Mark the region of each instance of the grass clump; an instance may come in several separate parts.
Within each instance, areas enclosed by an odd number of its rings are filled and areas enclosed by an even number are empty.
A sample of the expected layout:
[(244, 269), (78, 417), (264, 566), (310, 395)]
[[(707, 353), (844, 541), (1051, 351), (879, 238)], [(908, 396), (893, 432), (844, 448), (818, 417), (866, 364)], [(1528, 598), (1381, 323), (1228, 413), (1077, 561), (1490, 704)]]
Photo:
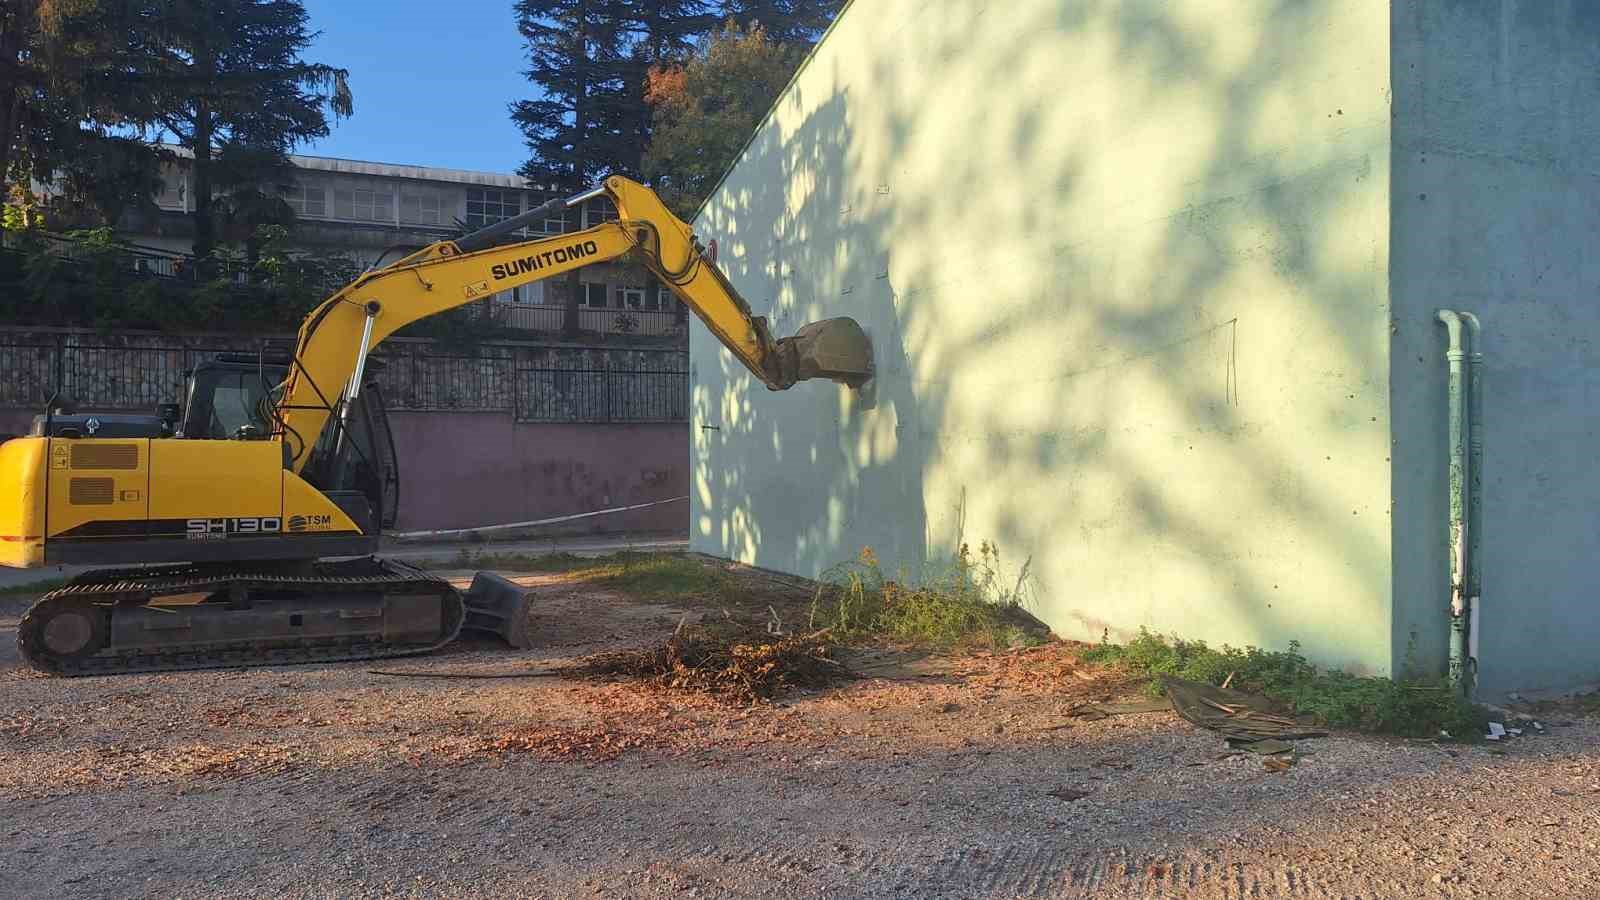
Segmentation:
[(1152, 676), (1150, 690), (1159, 694), (1161, 675), (1220, 686), (1231, 678), (1229, 687), (1262, 695), (1288, 705), (1296, 715), (1307, 716), (1328, 727), (1410, 737), (1437, 737), (1441, 731), (1457, 739), (1472, 740), (1485, 733), (1487, 712), (1464, 698), (1443, 679), (1389, 679), (1320, 669), (1301, 656), (1298, 642), (1291, 642), (1289, 651), (1268, 651), (1257, 648), (1209, 647), (1205, 642), (1163, 638), (1142, 629), (1139, 636), (1124, 646), (1103, 642), (1085, 652), (1085, 661), (1116, 665), (1135, 673)]
[(842, 640), (885, 637), (944, 647), (967, 645), (999, 648), (1041, 643), (1046, 631), (1024, 611), (1027, 565), (1014, 584), (1001, 577), (998, 547), (983, 541), (975, 558), (964, 543), (951, 564), (916, 579), (888, 579), (871, 548), (864, 549), (857, 559), (825, 572), (811, 605), (810, 626), (825, 629)]
[(68, 579), (62, 578), (53, 578), (22, 584), (0, 587), (0, 596), (8, 597), (44, 594), (62, 587), (68, 583)]

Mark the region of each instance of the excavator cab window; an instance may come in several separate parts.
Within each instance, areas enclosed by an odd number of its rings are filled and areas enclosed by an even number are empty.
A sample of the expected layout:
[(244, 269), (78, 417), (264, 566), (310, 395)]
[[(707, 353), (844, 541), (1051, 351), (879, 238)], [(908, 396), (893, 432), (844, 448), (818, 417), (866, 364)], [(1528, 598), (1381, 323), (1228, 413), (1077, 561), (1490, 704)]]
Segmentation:
[(179, 435), (192, 439), (259, 439), (271, 434), (270, 424), (265, 418), (263, 401), (282, 377), (283, 369), (233, 362), (206, 362), (196, 367), (190, 377)]

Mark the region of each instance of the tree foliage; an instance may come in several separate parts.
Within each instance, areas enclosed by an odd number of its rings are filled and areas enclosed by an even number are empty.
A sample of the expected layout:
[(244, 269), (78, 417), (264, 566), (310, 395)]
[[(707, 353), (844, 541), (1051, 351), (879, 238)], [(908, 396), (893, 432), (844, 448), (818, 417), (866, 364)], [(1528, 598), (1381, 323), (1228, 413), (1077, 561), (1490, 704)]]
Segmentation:
[[(326, 110), (341, 118), (354, 113), (347, 70), (300, 59), (313, 37), (300, 0), (146, 0), (150, 5), (150, 44), (135, 78), (156, 101), (156, 122), (193, 154), (194, 250), (196, 257), (207, 258), (215, 240), (212, 200), (213, 187), (239, 183), (257, 189), (264, 157), (277, 157), (280, 169), (287, 166), (287, 154), (294, 146), (329, 134)], [(228, 164), (238, 160), (245, 168), (229, 172)]]
[(242, 246), (246, 262), (252, 266), (261, 258), (264, 232), (268, 228), (288, 229), (295, 221), (295, 213), (283, 198), (283, 193), (294, 183), (294, 169), (284, 152), (278, 148), (253, 146), (236, 142), (222, 144), (214, 162), (217, 175), (215, 185), (219, 193), (216, 202), (218, 236), (228, 243)]
[(160, 163), (171, 154), (155, 146), (132, 137), (104, 135), (83, 132), (78, 137), (83, 143), (60, 155), (57, 168), (63, 189), (66, 209), (62, 211), (77, 223), (114, 223), (129, 209), (148, 210), (154, 206), (153, 197), (161, 191)]
[(525, 39), (531, 65), (525, 75), (540, 88), (540, 97), (511, 104), (512, 118), (525, 135), (532, 156), (518, 171), (536, 185), (575, 189), (589, 184), (605, 173), (626, 168), (627, 149), (632, 138), (627, 59), (624, 37), (626, 21), (624, 0), (519, 0), (515, 7), (519, 31)]
[(788, 68), (808, 49), (842, 6), (841, 0), (518, 0), (515, 9), (518, 27), (525, 40), (531, 64), (525, 74), (538, 90), (538, 97), (512, 104), (511, 115), (526, 137), (531, 156), (519, 172), (536, 184), (568, 188), (585, 187), (607, 174), (641, 175), (657, 117), (646, 93), (653, 89), (652, 72), (682, 66), (719, 24), (730, 20), (747, 28), (759, 24), (775, 43), (794, 48), (793, 58), (783, 61)]
[(626, 168), (620, 166), (615, 170), (637, 175), (643, 172), (643, 157), (653, 129), (653, 114), (645, 95), (648, 91), (649, 73), (658, 67), (678, 64), (692, 54), (699, 40), (716, 26), (718, 19), (704, 0), (630, 0), (632, 48), (629, 54), (626, 76), (632, 88), (628, 100), (634, 128), (628, 149), (634, 157)]
[(652, 69), (646, 96), (654, 111), (654, 131), (643, 164), (644, 175), (678, 216), (690, 218), (735, 159), (789, 79), (804, 53), (800, 48), (771, 41), (761, 25), (745, 27), (731, 25), (713, 35), (686, 65)]
[[(345, 70), (300, 59), (312, 36), (301, 0), (9, 0), (0, 10), (0, 170), (9, 186), (34, 179), (63, 182), (69, 206), (96, 213), (111, 225), (126, 207), (146, 204), (156, 189), (162, 155), (152, 141), (168, 134), (193, 155), (195, 256), (208, 259), (217, 237), (216, 211), (224, 213), (222, 225), (233, 227), (243, 218), (249, 233), (258, 224), (282, 221), (284, 209), (266, 211), (278, 177), (262, 178), (263, 172), (286, 172), (289, 149), (329, 133), (328, 115), (349, 116), (353, 107)], [(214, 191), (227, 195), (221, 210), (213, 210)]]
[[(531, 62), (526, 74), (538, 90), (538, 97), (511, 104), (512, 118), (524, 133), (531, 156), (518, 172), (537, 186), (579, 190), (612, 173), (648, 177), (649, 153), (660, 117), (648, 94), (658, 91), (656, 73), (673, 71), (694, 55), (694, 48), (725, 19), (771, 18), (778, 29), (808, 46), (842, 5), (837, 0), (518, 0), (513, 10)], [(575, 270), (567, 278), (563, 332), (575, 335), (578, 324), (579, 275)]]
[(0, 254), (0, 323), (33, 326), (87, 326), (101, 329), (289, 331), (331, 291), (355, 278), (359, 269), (348, 260), (335, 255), (290, 253), (287, 228), (263, 225), (253, 238), (260, 249), (254, 262), (232, 248), (217, 248), (204, 276), (193, 280), (135, 275), (130, 254), (107, 226), (73, 231), (66, 235), (75, 245), (70, 257), (49, 246), (51, 239), (36, 230), (19, 233), (15, 248)]
[(806, 48), (815, 43), (842, 8), (844, 0), (724, 0), (722, 7), (723, 16), (743, 26), (760, 25), (773, 42)]
[[(94, 204), (126, 190), (132, 182), (152, 178), (156, 161), (150, 153), (140, 153), (116, 131), (142, 126), (149, 119), (150, 98), (130, 84), (129, 73), (136, 68), (142, 43), (138, 36), (141, 11), (137, 3), (108, 0), (10, 0), (0, 7), (0, 178), (7, 186), (26, 184), (30, 176), (45, 180), (64, 168), (78, 175), (76, 200)], [(95, 170), (120, 182), (108, 192), (83, 190), (83, 175)]]

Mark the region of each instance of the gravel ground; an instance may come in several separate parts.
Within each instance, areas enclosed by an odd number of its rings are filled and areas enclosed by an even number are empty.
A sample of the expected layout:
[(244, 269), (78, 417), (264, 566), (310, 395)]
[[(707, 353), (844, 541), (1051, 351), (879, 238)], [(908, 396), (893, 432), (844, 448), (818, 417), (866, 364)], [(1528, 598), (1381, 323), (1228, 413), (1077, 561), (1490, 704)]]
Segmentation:
[[(19, 669), (12, 640), (21, 600), (0, 602), (0, 897), (972, 897), (1168, 896), (1221, 897), (1599, 896), (1600, 722), (1581, 717), (1505, 747), (1452, 747), (1341, 736), (1303, 742), (1299, 764), (1278, 774), (1165, 712), (1086, 722), (1064, 716), (1073, 703), (1128, 693), (1115, 675), (1079, 665), (1066, 644), (1001, 655), (902, 661), (842, 688), (754, 709), (733, 709), (701, 697), (552, 678), (473, 680), (383, 677), (362, 664), (62, 680)], [(519, 577), (537, 592), (534, 649), (523, 652), (467, 641), (437, 655), (380, 666), (421, 673), (539, 670), (589, 653), (658, 640), (694, 609), (648, 604), (556, 576)]]

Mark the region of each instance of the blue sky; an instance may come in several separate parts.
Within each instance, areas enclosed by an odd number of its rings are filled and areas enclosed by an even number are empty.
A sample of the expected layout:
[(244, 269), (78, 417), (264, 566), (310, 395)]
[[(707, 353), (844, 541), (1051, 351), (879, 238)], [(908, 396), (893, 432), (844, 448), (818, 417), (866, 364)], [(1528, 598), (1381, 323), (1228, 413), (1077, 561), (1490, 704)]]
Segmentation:
[(356, 115), (334, 125), (330, 137), (296, 150), (301, 153), (394, 163), (505, 172), (513, 172), (528, 157), (521, 133), (509, 120), (507, 104), (532, 95), (533, 86), (521, 74), (526, 65), (512, 13), (512, 0), (303, 0), (312, 30), (322, 32), (303, 58), (349, 69)]

